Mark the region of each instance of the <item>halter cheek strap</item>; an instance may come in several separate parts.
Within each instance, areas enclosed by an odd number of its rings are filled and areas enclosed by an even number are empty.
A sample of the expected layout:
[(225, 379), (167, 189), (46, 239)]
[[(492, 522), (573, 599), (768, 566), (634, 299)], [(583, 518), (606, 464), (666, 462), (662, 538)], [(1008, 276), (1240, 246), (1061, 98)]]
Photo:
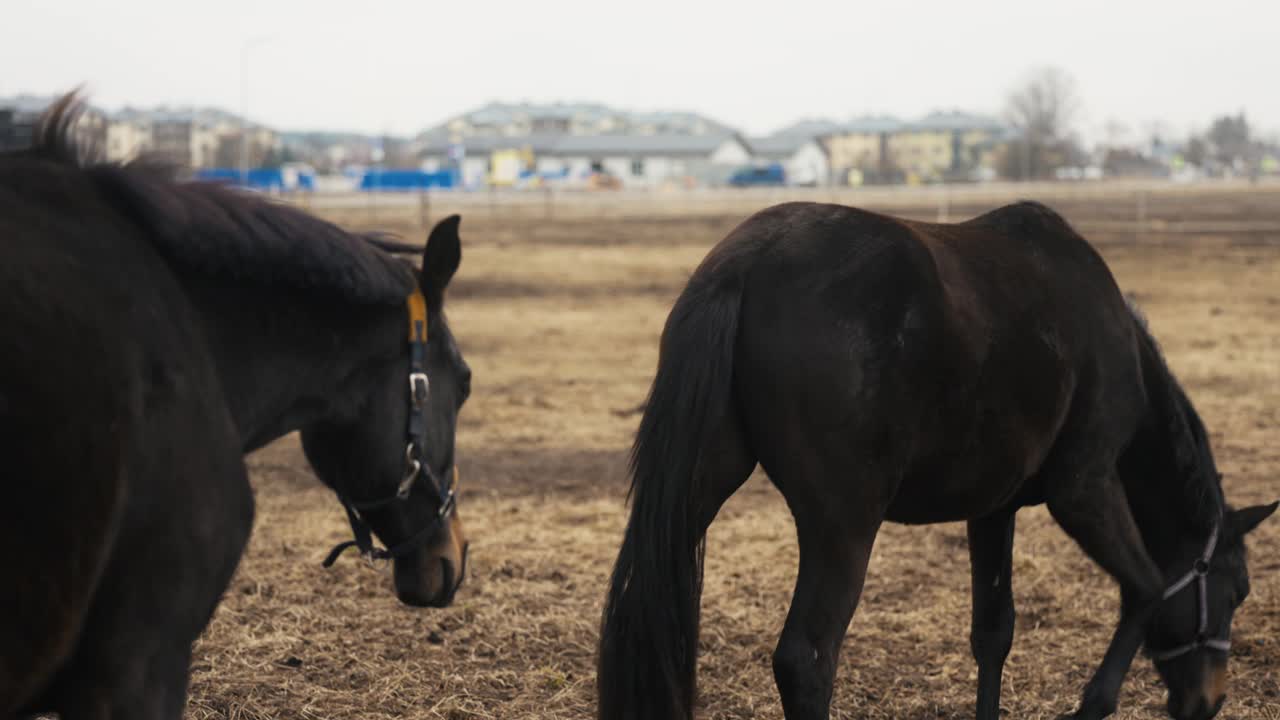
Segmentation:
[[(353, 532), (353, 539), (334, 546), (322, 565), (329, 568), (345, 550), (355, 546), (369, 560), (400, 558), (412, 552), (432, 535), (454, 511), (456, 504), (457, 466), (452, 467), (451, 483), (444, 485), (436, 478), (424, 456), (427, 431), (426, 414), (430, 385), (425, 366), (428, 331), (428, 318), (425, 298), (418, 289), (407, 299), (408, 321), (408, 339), (410, 359), (407, 443), (404, 460), (405, 472), (395, 494), (377, 500), (358, 502), (339, 494)], [(439, 509), (432, 521), (411, 536), (387, 549), (374, 547), (371, 528), (362, 513), (407, 500), (420, 477), (439, 499)]]
[(1192, 569), (1182, 576), (1165, 590), (1162, 600), (1168, 600), (1192, 584), (1196, 583), (1198, 615), (1198, 624), (1195, 638), (1190, 642), (1168, 650), (1147, 653), (1154, 660), (1160, 662), (1170, 660), (1204, 647), (1226, 652), (1230, 650), (1230, 637), (1218, 638), (1207, 638), (1208, 626), (1208, 577), (1210, 570), (1210, 564), (1219, 536), (1219, 524), (1215, 523), (1212, 529), (1204, 551), (1194, 564)]

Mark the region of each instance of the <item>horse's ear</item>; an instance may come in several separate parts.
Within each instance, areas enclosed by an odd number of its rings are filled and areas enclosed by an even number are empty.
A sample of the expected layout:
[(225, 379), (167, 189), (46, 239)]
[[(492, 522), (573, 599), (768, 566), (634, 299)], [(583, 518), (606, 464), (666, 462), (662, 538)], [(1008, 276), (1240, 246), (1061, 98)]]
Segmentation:
[(429, 302), (439, 304), (445, 290), (459, 266), (461, 258), (460, 239), (459, 234), (460, 216), (455, 214), (440, 221), (431, 231), (424, 250), (420, 281), (421, 287)]
[(1226, 523), (1231, 534), (1236, 537), (1242, 537), (1255, 528), (1275, 512), (1280, 505), (1280, 501), (1264, 505), (1258, 505), (1231, 511), (1226, 515)]

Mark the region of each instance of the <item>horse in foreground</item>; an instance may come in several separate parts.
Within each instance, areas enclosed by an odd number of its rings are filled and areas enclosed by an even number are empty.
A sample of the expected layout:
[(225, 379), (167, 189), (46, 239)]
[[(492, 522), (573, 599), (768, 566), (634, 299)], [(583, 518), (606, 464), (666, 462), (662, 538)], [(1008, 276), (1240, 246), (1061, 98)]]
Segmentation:
[(242, 455), (296, 429), (318, 477), (337, 493), (362, 552), (393, 560), (395, 591), (410, 606), (448, 606), (464, 577), (467, 543), (454, 510), (454, 433), (471, 378), (443, 314), (444, 291), (461, 260), (456, 216), (433, 229), (418, 270), (359, 237), (293, 209), (219, 186), (177, 183), (147, 167), (86, 164), (69, 138), (80, 105), (68, 95), (45, 116), (34, 148), (0, 156), (0, 456), (6, 509), (0, 527), (5, 583), (0, 603), (0, 719), (54, 711), (66, 720), (97, 718), (177, 719), (183, 715), (192, 643), (207, 624), (241, 557), (252, 523), (254, 501)]
[(1015, 514), (1020, 507), (1044, 503), (1063, 530), (1121, 586), (1122, 612), (1109, 646), (1072, 718), (1100, 718), (1114, 712), (1124, 675), (1144, 644), (1169, 691), (1168, 713), (1179, 720), (1211, 718), (1223, 705), (1232, 615), (1249, 591), (1243, 536), (1277, 509), (1275, 504), (1232, 511), (1226, 504), (1205, 428), (1140, 318), (1127, 304), (1099, 254), (1059, 216), (1038, 203), (1018, 203), (956, 225), (912, 222), (840, 206), (794, 202), (764, 210), (741, 224), (707, 255), (674, 305), (662, 335), (659, 364), (632, 453), (632, 508), (604, 609), (598, 676), (600, 718), (688, 719), (693, 716), (704, 533), (720, 508), (760, 463), (793, 513), (801, 556), (793, 601), (772, 660), (774, 675), (788, 720), (827, 718), (839, 650), (859, 597), (874, 539), (883, 521), (913, 524), (967, 521), (972, 573), (971, 650), (979, 666), (976, 717), (998, 718), (1002, 669), (1014, 632), (1011, 561)]

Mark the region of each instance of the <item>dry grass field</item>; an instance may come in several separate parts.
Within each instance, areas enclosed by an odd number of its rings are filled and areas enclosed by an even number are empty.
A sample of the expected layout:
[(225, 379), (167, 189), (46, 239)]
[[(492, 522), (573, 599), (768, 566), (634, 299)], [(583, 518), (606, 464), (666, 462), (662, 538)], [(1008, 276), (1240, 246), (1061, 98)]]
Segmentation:
[[(695, 218), (463, 220), (464, 262), (450, 297), (450, 320), (476, 376), (460, 428), (461, 514), (472, 541), (470, 576), (451, 609), (418, 611), (397, 604), (388, 574), (349, 557), (329, 571), (319, 565), (327, 549), (349, 533), (340, 506), (310, 473), (294, 436), (249, 457), (258, 503), (257, 524), (247, 556), (195, 655), (188, 719), (590, 718), (593, 714), (594, 652), (603, 591), (625, 519), (625, 456), (655, 364), (657, 338), (671, 303), (698, 259), (742, 217), (715, 215)], [(1280, 232), (1265, 230), (1225, 234), (1090, 232), (1124, 288), (1138, 295), (1175, 371), (1207, 421), (1231, 502), (1246, 505), (1280, 498)], [(833, 706), (834, 718), (971, 718), (977, 672), (968, 650), (969, 577), (963, 525), (884, 528), (877, 543), (863, 599), (844, 646)], [(709, 533), (700, 677), (702, 718), (781, 718), (769, 660), (788, 605), (797, 561), (792, 522), (780, 497), (760, 475), (730, 500)], [(1005, 674), (1004, 706), (1009, 718), (1051, 718), (1070, 709), (1103, 651), (1118, 610), (1118, 593), (1039, 507), (1020, 513), (1014, 557), (1018, 630)], [(1249, 538), (1253, 593), (1236, 619), (1229, 699), (1221, 717), (1280, 720), (1280, 519), (1272, 519)], [(1150, 201), (1150, 218), (1280, 221), (1280, 193), (1235, 194)], [(1165, 695), (1148, 661), (1138, 659), (1122, 694), (1119, 719), (1162, 717)], [(1130, 203), (1063, 202), (1059, 209), (1083, 226), (1133, 217)], [(425, 234), (407, 214), (379, 222), (420, 242)], [(357, 226), (368, 224), (361, 212), (333, 213), (336, 220)], [(952, 217), (964, 217), (983, 208), (954, 207)]]

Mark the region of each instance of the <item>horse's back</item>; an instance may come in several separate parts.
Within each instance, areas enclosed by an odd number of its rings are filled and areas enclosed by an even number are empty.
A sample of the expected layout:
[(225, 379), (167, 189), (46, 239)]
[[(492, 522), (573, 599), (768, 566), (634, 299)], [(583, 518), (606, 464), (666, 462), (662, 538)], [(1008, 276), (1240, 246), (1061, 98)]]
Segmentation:
[(1057, 214), (1038, 203), (1017, 203), (956, 225), (916, 222), (837, 205), (792, 202), (767, 209), (747, 220), (713, 251), (698, 273), (736, 272), (749, 279), (746, 303), (760, 309), (766, 323), (803, 341), (806, 334), (814, 341), (821, 327), (855, 333), (860, 343), (834, 338), (839, 353), (883, 356), (886, 361), (932, 360), (944, 352), (955, 382), (963, 382), (965, 373), (979, 372), (996, 344), (1010, 344), (1019, 352), (1047, 346), (1067, 364), (1082, 364), (1108, 345), (1133, 345), (1132, 323), (1125, 301), (1100, 255)]

